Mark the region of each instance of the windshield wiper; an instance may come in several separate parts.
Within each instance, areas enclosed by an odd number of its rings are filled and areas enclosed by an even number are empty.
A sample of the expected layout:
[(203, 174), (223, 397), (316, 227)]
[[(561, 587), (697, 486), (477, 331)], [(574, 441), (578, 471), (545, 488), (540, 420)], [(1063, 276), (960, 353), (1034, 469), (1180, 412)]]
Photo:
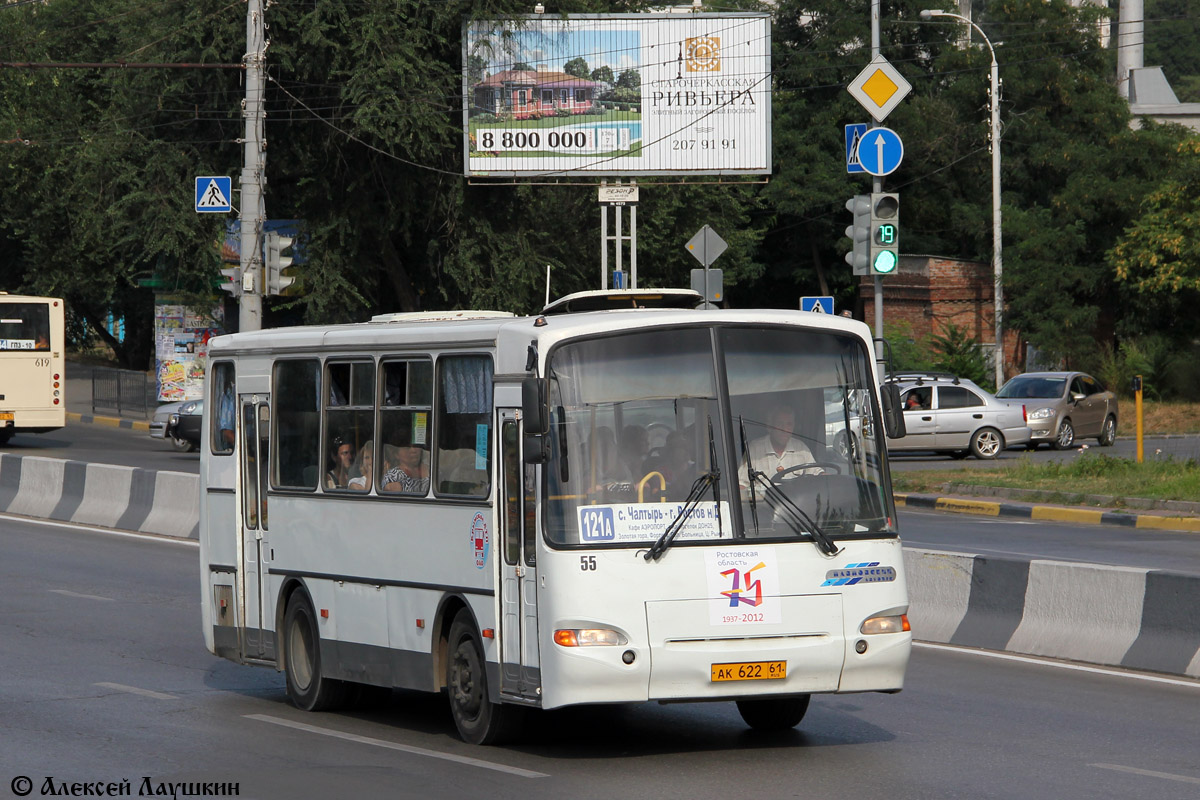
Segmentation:
[[(748, 475), (753, 475), (754, 473), (750, 450), (747, 445), (744, 421), (739, 415), (739, 422), (742, 451), (746, 458), (747, 470)], [(751, 478), (749, 482), (751, 513), (756, 537), (759, 533), (759, 526), (757, 514), (757, 509), (756, 492), (754, 486), (754, 482)]]
[(790, 523), (794, 530), (809, 534), (815, 544), (822, 553), (828, 556), (838, 555), (842, 549), (822, 530), (818, 524), (778, 487), (767, 479), (764, 473), (750, 469), (748, 464), (751, 486), (756, 482), (762, 484), (765, 498), (773, 501), (788, 515), (792, 517)]
[(719, 490), (720, 471), (716, 466), (716, 451), (711, 416), (708, 420), (710, 462), (710, 470), (702, 474), (693, 482), (688, 495), (680, 512), (645, 554), (644, 560), (658, 560), (671, 544), (699, 503), (705, 491), (712, 486), (719, 535), (722, 529), (720, 513)]

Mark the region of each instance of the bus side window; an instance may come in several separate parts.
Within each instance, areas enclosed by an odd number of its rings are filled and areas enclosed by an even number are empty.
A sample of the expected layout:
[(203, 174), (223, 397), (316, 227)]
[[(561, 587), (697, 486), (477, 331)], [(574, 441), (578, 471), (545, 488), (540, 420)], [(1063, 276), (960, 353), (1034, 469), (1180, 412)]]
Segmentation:
[(318, 406), (320, 387), (320, 362), (315, 359), (281, 360), (274, 365), (273, 382), (273, 402), (275, 413), (275, 443), (271, 455), (272, 483), (277, 488), (316, 489), (319, 480), (320, 423)]
[(492, 396), (493, 392), (493, 366), (490, 356), (482, 355), (443, 356), (438, 362), (439, 387), (435, 426), (437, 438), (437, 457), (435, 463), (435, 485), (438, 493), (486, 498), (490, 485)]
[(235, 372), (233, 363), (222, 362), (214, 365), (212, 369), (212, 395), (209, 407), (217, 413), (212, 417), (211, 434), (211, 450), (214, 455), (227, 455), (233, 452), (235, 438), (236, 404)]
[[(325, 410), (326, 470), (322, 484), (325, 490), (354, 490), (349, 484), (351, 480), (362, 477), (358, 474), (364, 445), (374, 440), (375, 388), (375, 365), (373, 361), (327, 362), (328, 397)], [(346, 452), (349, 459), (348, 463), (339, 458), (339, 452)]]
[(380, 411), (379, 443), (376, 449), (381, 455), (377, 460), (375, 480), (381, 492), (424, 495), (428, 492), (429, 453), (431, 441), (429, 426), (433, 395), (432, 363), (427, 357), (410, 360), (385, 360), (381, 367), (382, 400)]

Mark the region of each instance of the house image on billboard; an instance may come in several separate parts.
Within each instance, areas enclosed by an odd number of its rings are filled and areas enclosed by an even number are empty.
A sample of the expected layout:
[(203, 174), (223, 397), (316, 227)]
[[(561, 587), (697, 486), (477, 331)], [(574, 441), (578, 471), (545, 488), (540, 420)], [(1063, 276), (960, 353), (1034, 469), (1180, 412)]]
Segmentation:
[(541, 66), (536, 70), (503, 70), (473, 85), (473, 110), (477, 113), (487, 113), (519, 119), (559, 115), (564, 111), (570, 114), (583, 114), (593, 110), (600, 83), (563, 72), (551, 71)]

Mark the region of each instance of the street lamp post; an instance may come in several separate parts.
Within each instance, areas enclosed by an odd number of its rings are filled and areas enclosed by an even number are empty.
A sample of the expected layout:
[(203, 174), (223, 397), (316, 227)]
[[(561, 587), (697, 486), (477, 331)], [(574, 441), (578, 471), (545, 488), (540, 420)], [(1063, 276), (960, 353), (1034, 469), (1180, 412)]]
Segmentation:
[(967, 23), (977, 31), (987, 45), (991, 55), (990, 84), (990, 108), (992, 175), (994, 297), (995, 335), (995, 377), (997, 390), (1002, 386), (1004, 377), (1002, 325), (1003, 313), (1001, 205), (1000, 180), (1000, 148), (999, 83), (998, 65), (994, 48), (983, 30), (969, 18), (954, 13), (929, 9), (920, 11), (920, 18), (926, 20), (937, 17), (953, 18)]

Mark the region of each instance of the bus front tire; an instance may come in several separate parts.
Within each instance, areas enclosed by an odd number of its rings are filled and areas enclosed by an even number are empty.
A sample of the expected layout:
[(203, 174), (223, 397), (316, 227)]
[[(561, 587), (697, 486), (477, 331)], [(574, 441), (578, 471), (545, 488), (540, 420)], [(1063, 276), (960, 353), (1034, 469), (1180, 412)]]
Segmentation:
[(291, 702), (299, 709), (312, 712), (328, 710), (341, 705), (346, 698), (347, 688), (344, 682), (321, 676), (320, 642), (316, 619), (310, 604), (302, 592), (295, 592), (290, 599), (284, 619), (285, 667), (287, 694)]
[(794, 727), (802, 721), (808, 709), (811, 698), (810, 694), (797, 697), (790, 697), (736, 701), (737, 708), (742, 718), (752, 729), (764, 731), (783, 731)]
[(521, 708), (490, 702), (486, 671), (486, 664), (472, 618), (467, 610), (459, 611), (451, 625), (448, 646), (446, 684), (451, 712), (460, 737), (468, 743), (483, 745), (498, 744), (513, 737), (518, 731)]

